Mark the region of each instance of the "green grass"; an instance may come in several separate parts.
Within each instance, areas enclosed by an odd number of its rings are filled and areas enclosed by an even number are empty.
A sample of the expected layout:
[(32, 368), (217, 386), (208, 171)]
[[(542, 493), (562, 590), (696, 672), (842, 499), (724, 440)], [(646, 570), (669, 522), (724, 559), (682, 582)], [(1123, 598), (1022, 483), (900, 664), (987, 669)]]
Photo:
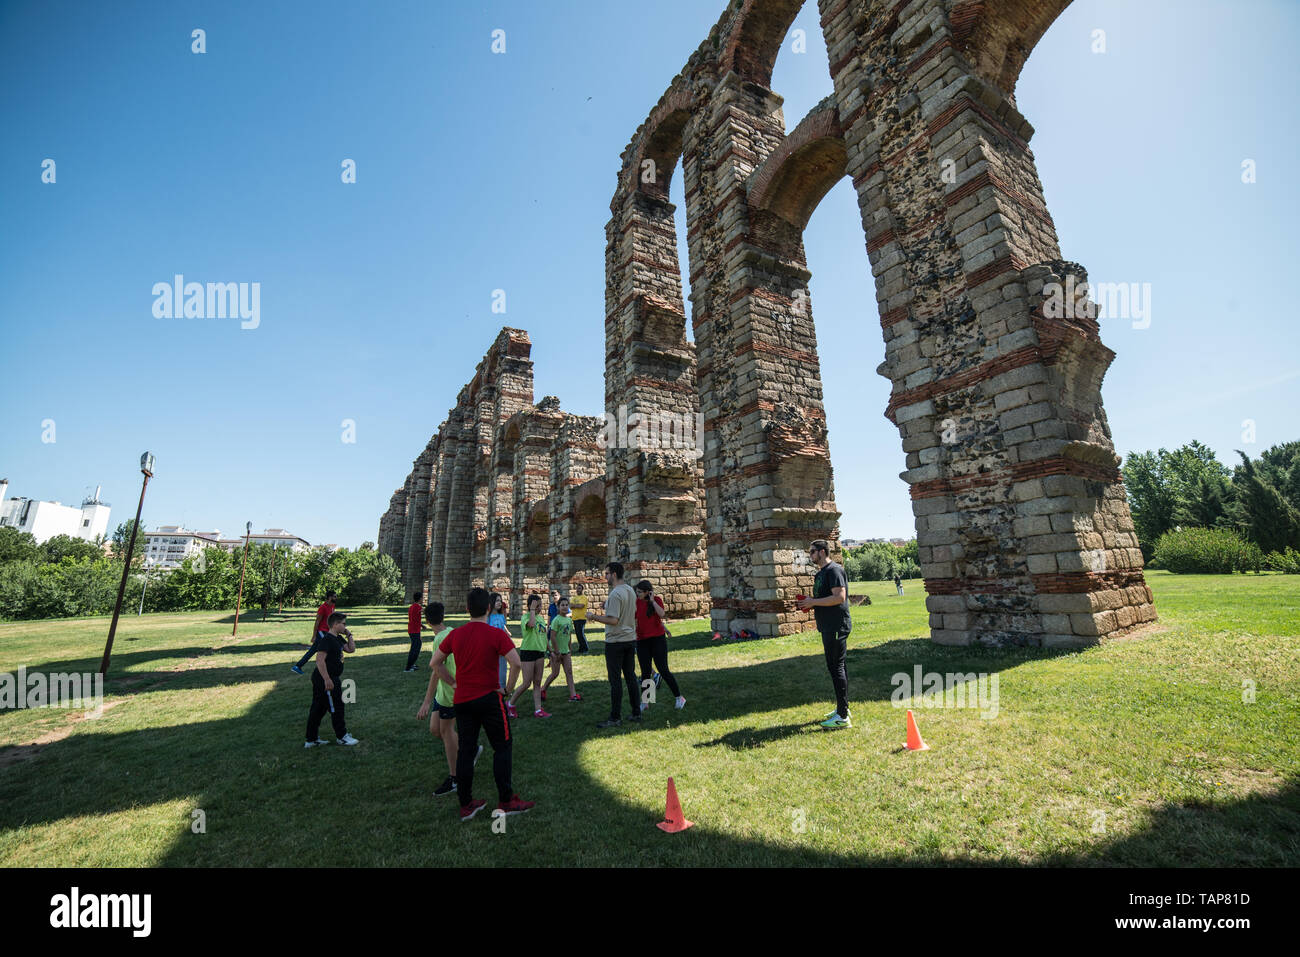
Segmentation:
[[(349, 621), (361, 644), (344, 673), (358, 688), (348, 723), (362, 745), (302, 750), (309, 680), (287, 672), (310, 625), (309, 612), (245, 616), (233, 641), (228, 613), (125, 616), (120, 627), (101, 718), (44, 708), (0, 713), (0, 864), (27, 865), (687, 865), (1000, 864), (1297, 866), (1300, 862), (1300, 579), (1283, 576), (1178, 576), (1151, 572), (1160, 620), (1154, 632), (1071, 653), (942, 648), (929, 643), (919, 581), (899, 599), (887, 583), (864, 586), (875, 603), (855, 610), (849, 663), (854, 729), (826, 733), (814, 724), (830, 708), (830, 685), (815, 633), (741, 644), (712, 642), (704, 621), (674, 626), (670, 660), (690, 704), (678, 713), (664, 695), (639, 730), (596, 731), (609, 703), (601, 655), (574, 658), (583, 703), (550, 696), (554, 719), (515, 722), (515, 785), (538, 806), (496, 835), (485, 815), (461, 826), (454, 797), (430, 797), (447, 770), (441, 749), (415, 717), (428, 673), (403, 674), (405, 609), (360, 608)], [(106, 618), (0, 624), (0, 670), (95, 671), (107, 630)], [(929, 752), (901, 752), (905, 716), (891, 702), (892, 674), (925, 671), (994, 673), (999, 677), (998, 715), (987, 720), (978, 709), (914, 709)], [(669, 774), (695, 827), (676, 836), (658, 832)], [(480, 763), (475, 792), (494, 802), (489, 752)], [(206, 834), (190, 830), (194, 810), (205, 812)], [(1242, 702), (1246, 679), (1254, 681), (1256, 701)]]

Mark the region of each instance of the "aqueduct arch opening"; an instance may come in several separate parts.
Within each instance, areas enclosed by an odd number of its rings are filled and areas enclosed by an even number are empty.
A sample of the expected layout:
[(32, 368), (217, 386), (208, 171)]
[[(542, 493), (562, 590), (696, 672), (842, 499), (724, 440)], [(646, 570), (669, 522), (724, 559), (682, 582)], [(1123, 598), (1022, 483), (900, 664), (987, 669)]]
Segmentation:
[[(798, 559), (810, 538), (837, 536), (837, 519), (801, 233), (821, 197), (845, 174), (854, 182), (878, 299), (891, 397), (886, 413), (902, 438), (934, 641), (951, 643), (1074, 645), (1088, 643), (1155, 617), (1100, 397), (1100, 381), (1112, 357), (1092, 319), (1061, 319), (1045, 300), (1066, 276), (1087, 277), (1081, 267), (1063, 262), (1027, 141), (1033, 130), (1015, 108), (1014, 83), (1033, 46), (1069, 1), (995, 0), (822, 0), (819, 4), (834, 92), (787, 135), (779, 96), (768, 88), (778, 47), (803, 3), (792, 0), (743, 0), (730, 6), (625, 150), (608, 235), (608, 302), (629, 307), (643, 291), (628, 281), (626, 235), (636, 249), (653, 249), (654, 217), (633, 215), (663, 200), (636, 173), (678, 138), (685, 180), (698, 402), (704, 416), (703, 469), (712, 619), (720, 631), (741, 621), (766, 635), (805, 628), (806, 619), (792, 613), (794, 595), (808, 587)], [(609, 472), (624, 468), (625, 450), (609, 450)]]
[[(709, 612), (718, 631), (743, 623), (765, 636), (803, 630), (809, 622), (793, 605), (811, 575), (800, 561), (811, 538), (837, 538), (838, 520), (802, 234), (810, 216), (832, 185), (847, 175), (856, 191), (885, 349), (879, 373), (892, 383), (886, 415), (899, 430), (935, 642), (1081, 646), (1155, 618), (1099, 391), (1113, 354), (1101, 343), (1097, 321), (1055, 307), (1064, 280), (1086, 281), (1084, 268), (1063, 260), (1028, 143), (1033, 129), (1015, 107), (1015, 85), (1028, 54), (1069, 0), (818, 0), (833, 92), (787, 134), (780, 96), (770, 88), (774, 58), (804, 0), (734, 0), (624, 149), (606, 233), (606, 408), (617, 429), (562, 413), (556, 399), (534, 405), (526, 333), (505, 329), (381, 519), (380, 545), (400, 560), (407, 583), (420, 578), (422, 548), (427, 548), (430, 592), (455, 601), (495, 542), (511, 541), (511, 589), (590, 583), (595, 601), (603, 591), (590, 550), (602, 504), (608, 557), (657, 582), (675, 617)], [(680, 162), (684, 187), (693, 343), (688, 339), (670, 180)], [(692, 441), (647, 444), (637, 426), (647, 419), (674, 422)]]

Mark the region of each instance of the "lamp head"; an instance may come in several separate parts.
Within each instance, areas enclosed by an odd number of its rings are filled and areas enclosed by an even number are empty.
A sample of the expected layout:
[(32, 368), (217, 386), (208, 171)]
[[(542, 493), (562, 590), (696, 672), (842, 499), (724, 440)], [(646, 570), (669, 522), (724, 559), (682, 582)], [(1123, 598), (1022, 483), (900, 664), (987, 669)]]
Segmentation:
[(144, 475), (152, 477), (154, 470), (155, 456), (151, 453), (147, 451), (141, 455), (140, 462), (140, 469)]

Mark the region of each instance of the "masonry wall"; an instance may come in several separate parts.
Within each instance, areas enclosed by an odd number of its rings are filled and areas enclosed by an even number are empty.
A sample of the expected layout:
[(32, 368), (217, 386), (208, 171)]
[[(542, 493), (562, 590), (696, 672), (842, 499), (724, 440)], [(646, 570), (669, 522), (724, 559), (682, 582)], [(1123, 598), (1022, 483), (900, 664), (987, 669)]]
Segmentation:
[[(803, 231), (826, 191), (847, 176), (856, 189), (868, 267), (874, 279), (883, 350), (879, 373), (892, 383), (886, 415), (900, 432), (902, 473), (912, 500), (933, 641), (952, 644), (1076, 646), (1122, 632), (1155, 618), (1100, 391), (1111, 353), (1086, 297), (1062, 310), (1061, 290), (1088, 277), (1084, 268), (1063, 258), (1028, 143), (1034, 129), (1015, 107), (1015, 85), (1026, 57), (1069, 0), (819, 0), (833, 94), (790, 128), (771, 80), (773, 63), (803, 0), (739, 0), (730, 4), (623, 151), (606, 232), (606, 406), (614, 425), (569, 417), (553, 399), (532, 406), (531, 373), (508, 386), (518, 406), (502, 401), (507, 376), (494, 354), (527, 334), (506, 329), (381, 520), (380, 543), (403, 556), (404, 576), (425, 542), (432, 557), (430, 589), (458, 597), (472, 580), (489, 582), (512, 593), (595, 580), (603, 556), (624, 562), (630, 578), (651, 577), (677, 617), (707, 613), (718, 630), (746, 627), (771, 636), (808, 627), (793, 598), (812, 587), (805, 549), (813, 538), (838, 539), (838, 520)], [(689, 342), (669, 184), (678, 169), (684, 178), (693, 342)], [(493, 543), (511, 555), (510, 571), (498, 575), (489, 564)], [(664, 442), (660, 422), (676, 423)]]

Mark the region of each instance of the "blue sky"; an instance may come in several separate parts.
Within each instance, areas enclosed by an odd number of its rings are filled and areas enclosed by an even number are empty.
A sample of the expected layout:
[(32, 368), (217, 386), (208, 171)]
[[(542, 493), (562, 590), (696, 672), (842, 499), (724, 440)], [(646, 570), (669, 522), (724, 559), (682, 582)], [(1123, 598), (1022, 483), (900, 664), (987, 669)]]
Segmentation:
[[(652, 17), (634, 3), (172, 3), (94, 4), (0, 3), (0, 221), (0, 326), (3, 330), (0, 466), (13, 494), (73, 502), (101, 483), (115, 523), (130, 517), (139, 488), (138, 453), (158, 456), (143, 521), (201, 528), (285, 527), (310, 540), (353, 546), (375, 538), (379, 515), (503, 323), (530, 331), (537, 395), (557, 394), (568, 411), (598, 415), (603, 404), (603, 237), (621, 149), (720, 13), (721, 0), (657, 0)], [(1300, 351), (1284, 283), (1295, 271), (1297, 61), (1288, 47), (1300, 24), (1300, 7), (1286, 1), (1077, 0), (1048, 31), (1024, 69), (1017, 91), (1065, 258), (1083, 263), (1095, 281), (1150, 283), (1151, 326), (1103, 320), (1103, 341), (1118, 353), (1102, 392), (1120, 453), (1203, 440), (1225, 460), (1299, 437), (1291, 415), (1300, 402)], [(883, 416), (890, 384), (874, 372), (884, 352), (853, 189), (844, 180), (824, 198), (805, 234), (843, 536), (911, 536), (912, 522), (898, 434)], [(179, 273), (191, 281), (261, 283), (261, 325), (241, 330), (238, 320), (155, 319), (151, 288)], [(787, 129), (832, 88), (812, 0), (794, 24), (808, 34), (807, 54), (783, 47), (772, 85), (785, 97)], [(342, 160), (356, 161), (357, 183), (340, 183)], [(506, 290), (506, 315), (491, 313), (492, 290)], [(192, 29), (205, 29), (207, 53), (191, 53)], [(490, 52), (494, 28), (506, 30), (506, 54)], [(1256, 161), (1257, 183), (1241, 183), (1242, 160)], [(44, 159), (56, 160), (56, 183), (40, 182)], [(1106, 53), (1092, 53), (1094, 29), (1105, 30)], [(355, 421), (355, 443), (343, 443), (343, 420)], [(1255, 443), (1243, 443), (1245, 419), (1255, 422)], [(673, 177), (681, 220), (681, 175)]]

